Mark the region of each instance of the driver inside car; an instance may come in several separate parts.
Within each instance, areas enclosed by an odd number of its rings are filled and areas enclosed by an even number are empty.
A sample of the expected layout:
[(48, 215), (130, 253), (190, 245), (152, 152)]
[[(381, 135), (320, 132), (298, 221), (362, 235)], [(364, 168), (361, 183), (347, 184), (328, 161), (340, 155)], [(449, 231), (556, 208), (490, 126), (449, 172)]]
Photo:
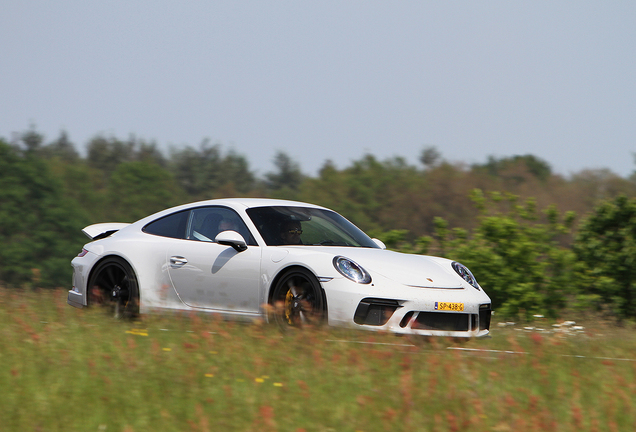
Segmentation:
[(300, 236), (303, 232), (300, 221), (289, 220), (291, 221), (284, 222), (281, 227), (281, 231), (280, 235), (281, 239), (281, 244), (286, 245), (290, 245), (303, 244)]

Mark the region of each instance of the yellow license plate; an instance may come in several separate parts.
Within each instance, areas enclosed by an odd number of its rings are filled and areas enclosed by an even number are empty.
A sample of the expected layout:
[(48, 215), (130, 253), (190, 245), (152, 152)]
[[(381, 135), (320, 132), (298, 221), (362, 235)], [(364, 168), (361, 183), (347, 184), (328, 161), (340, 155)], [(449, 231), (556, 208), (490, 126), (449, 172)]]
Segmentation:
[(464, 310), (464, 305), (463, 303), (441, 302), (435, 302), (435, 310), (444, 311), (449, 311), (460, 312)]

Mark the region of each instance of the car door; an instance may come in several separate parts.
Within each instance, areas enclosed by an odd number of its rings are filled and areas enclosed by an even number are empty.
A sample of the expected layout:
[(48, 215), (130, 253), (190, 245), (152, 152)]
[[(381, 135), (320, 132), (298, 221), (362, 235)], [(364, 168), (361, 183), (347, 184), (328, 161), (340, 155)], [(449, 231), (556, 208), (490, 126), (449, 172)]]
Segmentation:
[[(247, 227), (236, 212), (226, 207), (204, 207), (191, 210), (185, 240), (170, 240), (167, 250), (167, 266), (170, 279), (177, 294), (186, 305), (197, 308), (246, 313), (258, 313), (261, 302), (260, 288), (261, 250), (256, 244)], [(214, 239), (220, 231), (227, 230), (228, 225), (243, 236), (247, 244), (247, 249), (239, 252), (232, 247), (215, 243)]]

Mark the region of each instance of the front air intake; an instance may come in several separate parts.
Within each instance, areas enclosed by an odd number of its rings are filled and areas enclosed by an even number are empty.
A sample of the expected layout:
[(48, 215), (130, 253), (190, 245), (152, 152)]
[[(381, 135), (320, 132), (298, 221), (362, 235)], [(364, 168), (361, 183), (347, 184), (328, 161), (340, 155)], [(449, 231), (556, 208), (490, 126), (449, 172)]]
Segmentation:
[(411, 327), (412, 329), (431, 330), (454, 331), (469, 331), (469, 320), (470, 314), (456, 313), (426, 312), (419, 312)]
[(489, 330), (492, 312), (491, 308), (491, 304), (482, 304), (479, 308), (479, 330)]
[(398, 300), (373, 298), (364, 298), (359, 304), (354, 315), (354, 323), (361, 325), (366, 325), (381, 326), (387, 323), (397, 308), (401, 307)]

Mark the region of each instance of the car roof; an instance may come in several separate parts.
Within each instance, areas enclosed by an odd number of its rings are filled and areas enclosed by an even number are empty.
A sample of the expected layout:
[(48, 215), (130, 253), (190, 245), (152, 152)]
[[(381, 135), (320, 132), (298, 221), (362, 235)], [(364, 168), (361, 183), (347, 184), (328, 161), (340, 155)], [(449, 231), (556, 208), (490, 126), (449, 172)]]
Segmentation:
[(320, 206), (308, 203), (296, 201), (288, 200), (264, 198), (224, 198), (222, 199), (218, 199), (208, 200), (191, 203), (190, 205), (196, 206), (205, 205), (226, 205), (234, 207), (236, 204), (247, 208), (269, 206), (300, 206), (305, 207), (324, 208)]
[(264, 198), (225, 198), (219, 199), (206, 200), (184, 204), (166, 209), (150, 215), (139, 220), (134, 224), (136, 225), (141, 222), (146, 223), (150, 221), (170, 214), (175, 212), (197, 207), (208, 206), (226, 206), (235, 210), (243, 210), (256, 207), (279, 206), (288, 206), (305, 207), (325, 209), (325, 207), (303, 202), (287, 200)]

